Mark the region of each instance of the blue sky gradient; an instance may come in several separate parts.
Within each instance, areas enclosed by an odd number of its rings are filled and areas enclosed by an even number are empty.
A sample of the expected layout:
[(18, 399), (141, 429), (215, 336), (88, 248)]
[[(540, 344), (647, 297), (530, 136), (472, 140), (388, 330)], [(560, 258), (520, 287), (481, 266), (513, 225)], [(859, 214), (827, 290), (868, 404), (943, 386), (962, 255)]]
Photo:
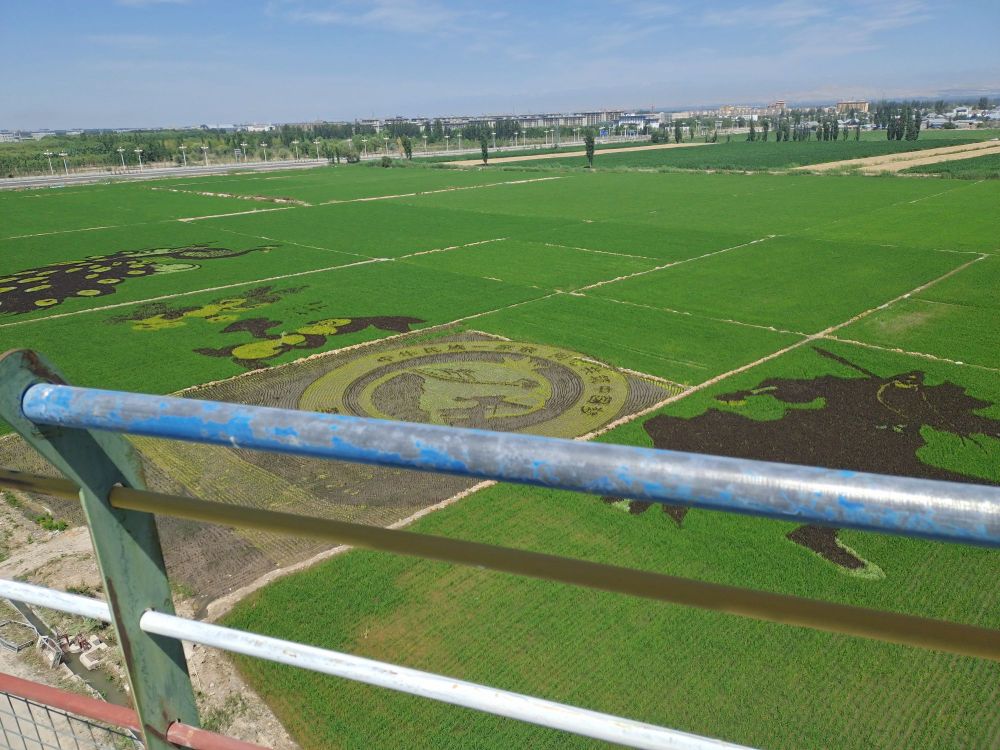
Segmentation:
[(662, 109), (727, 102), (799, 101), (936, 95), (950, 91), (1000, 93), (1000, 1), (850, 0), (720, 0), (710, 3), (600, 1), (480, 3), (430, 0), (40, 0), (5, 4), (0, 11), (0, 128), (127, 127), (430, 115), (655, 107)]

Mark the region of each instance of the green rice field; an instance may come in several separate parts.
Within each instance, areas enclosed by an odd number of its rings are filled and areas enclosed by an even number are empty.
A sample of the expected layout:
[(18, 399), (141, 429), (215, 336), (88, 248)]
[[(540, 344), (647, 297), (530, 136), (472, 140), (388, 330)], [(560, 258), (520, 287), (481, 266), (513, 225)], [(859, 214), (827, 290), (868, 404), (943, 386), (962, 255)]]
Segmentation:
[[(670, 401), (599, 436), (597, 440), (1000, 485), (1000, 181), (815, 175), (625, 171), (626, 167), (760, 170), (889, 152), (886, 142), (735, 144), (634, 154), (599, 154), (592, 171), (564, 158), (497, 169), (341, 167), (0, 193), (0, 347), (38, 349), (74, 384), (163, 394), (390, 337), (430, 345), (437, 337), (486, 334), (530, 346), (563, 347), (669, 388)], [(1000, 747), (1000, 664), (378, 553), (354, 551), (284, 578), (250, 595), (223, 619), (226, 624), (767, 749)], [(496, 484), (417, 521), (411, 529), (723, 583), (1000, 628), (1000, 555), (996, 551), (842, 530), (837, 542), (859, 565), (848, 568), (786, 537), (797, 525), (691, 509), (680, 522), (656, 507), (540, 489)], [(562, 748), (599, 746), (596, 742), (331, 677), (240, 658), (237, 667), (302, 747)]]

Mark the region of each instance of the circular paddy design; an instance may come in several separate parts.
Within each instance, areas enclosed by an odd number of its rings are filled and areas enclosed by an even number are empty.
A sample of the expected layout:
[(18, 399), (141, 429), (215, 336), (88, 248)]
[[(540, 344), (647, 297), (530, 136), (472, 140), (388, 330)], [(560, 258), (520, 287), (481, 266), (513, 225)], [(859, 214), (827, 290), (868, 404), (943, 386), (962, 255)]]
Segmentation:
[(490, 340), (421, 345), (385, 350), (358, 357), (319, 377), (305, 389), (298, 403), (303, 410), (486, 429), (572, 437), (589, 432), (616, 417), (625, 407), (629, 394), (629, 384), (625, 376), (613, 368), (562, 348)]

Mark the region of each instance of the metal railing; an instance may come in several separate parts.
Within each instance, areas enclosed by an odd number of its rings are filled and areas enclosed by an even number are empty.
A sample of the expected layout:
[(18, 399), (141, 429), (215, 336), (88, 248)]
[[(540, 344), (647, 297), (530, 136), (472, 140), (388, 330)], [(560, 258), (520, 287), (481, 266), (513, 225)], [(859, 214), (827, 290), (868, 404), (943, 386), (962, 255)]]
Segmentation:
[(113, 623), (120, 639), (144, 737), (149, 748), (173, 747), (166, 733), (173, 724), (196, 725), (197, 717), (180, 639), (418, 695), (595, 738), (643, 748), (736, 748), (725, 742), (389, 664), (177, 617), (174, 613), (152, 513), (238, 527), (262, 529), (534, 577), (800, 626), (1000, 661), (1000, 632), (975, 626), (734, 587), (485, 544), (149, 492), (142, 485), (138, 459), (123, 434), (142, 435), (478, 477), (775, 518), (996, 547), (1000, 546), (1000, 488), (876, 475), (630, 447), (74, 387), (64, 385), (52, 367), (32, 352), (14, 351), (0, 357), (0, 416), (66, 476), (57, 480), (0, 470), (0, 485), (82, 500), (109, 603), (9, 581), (0, 582), (0, 595)]

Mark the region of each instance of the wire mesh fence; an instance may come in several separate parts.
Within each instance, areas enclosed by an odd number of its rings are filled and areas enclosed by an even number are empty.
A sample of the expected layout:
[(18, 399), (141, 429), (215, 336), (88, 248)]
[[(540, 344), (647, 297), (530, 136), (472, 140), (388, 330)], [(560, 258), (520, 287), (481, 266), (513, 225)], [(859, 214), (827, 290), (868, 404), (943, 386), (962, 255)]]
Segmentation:
[(0, 742), (6, 750), (141, 750), (144, 746), (131, 732), (104, 726), (45, 705), (0, 691)]

